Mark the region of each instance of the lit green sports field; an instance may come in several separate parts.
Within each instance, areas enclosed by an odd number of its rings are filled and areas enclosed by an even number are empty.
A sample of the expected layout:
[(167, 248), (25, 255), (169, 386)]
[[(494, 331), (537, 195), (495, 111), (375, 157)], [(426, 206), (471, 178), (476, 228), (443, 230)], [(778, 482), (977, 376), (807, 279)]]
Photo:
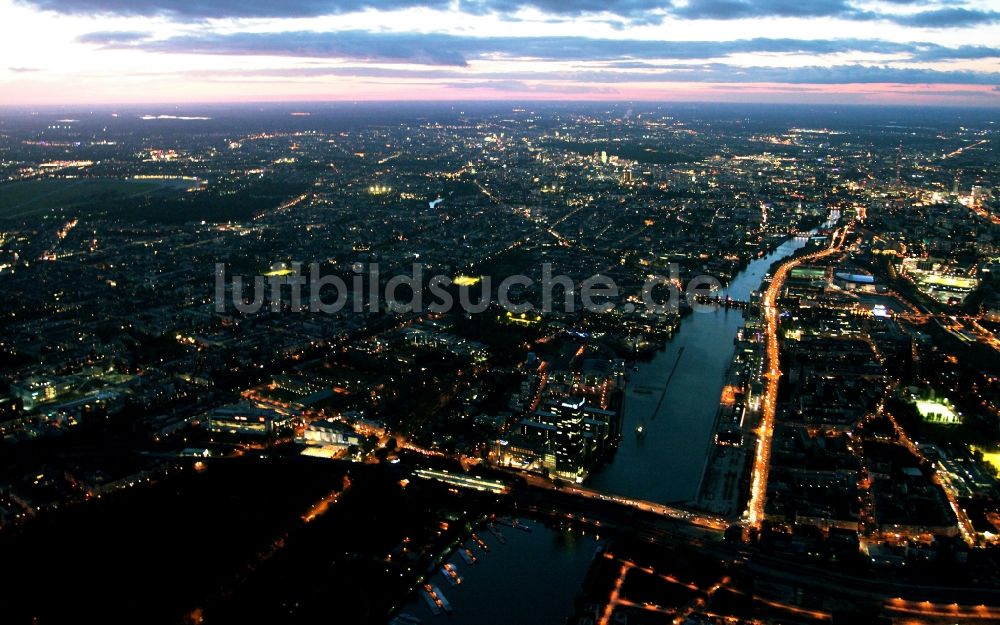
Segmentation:
[(940, 423), (959, 423), (960, 419), (950, 406), (940, 401), (922, 400), (916, 401), (916, 408), (923, 419), (928, 421)]

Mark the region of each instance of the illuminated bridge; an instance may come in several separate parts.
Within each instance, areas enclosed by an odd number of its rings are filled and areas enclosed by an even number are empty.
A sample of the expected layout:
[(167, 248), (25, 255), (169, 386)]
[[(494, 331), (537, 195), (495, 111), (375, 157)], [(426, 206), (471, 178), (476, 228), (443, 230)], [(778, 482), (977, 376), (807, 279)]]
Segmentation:
[(746, 310), (757, 305), (747, 301), (734, 299), (727, 297), (717, 296), (697, 296), (696, 301), (700, 304), (714, 305), (725, 309), (733, 308), (742, 310)]
[(496, 494), (505, 494), (509, 489), (508, 485), (501, 481), (488, 479), (466, 474), (452, 473), (446, 470), (421, 469), (414, 470), (415, 475), (424, 479), (440, 481), (452, 486), (487, 492), (492, 492)]

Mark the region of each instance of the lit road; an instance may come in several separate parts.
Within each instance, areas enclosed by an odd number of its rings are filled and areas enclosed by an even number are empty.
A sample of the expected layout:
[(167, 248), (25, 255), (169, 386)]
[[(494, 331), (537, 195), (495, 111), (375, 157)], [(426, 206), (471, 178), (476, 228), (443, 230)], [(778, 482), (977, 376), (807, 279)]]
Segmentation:
[(940, 160), (946, 160), (953, 157), (957, 156), (961, 154), (966, 150), (973, 149), (978, 147), (989, 143), (989, 139), (984, 139), (974, 143), (961, 147), (943, 156)]
[(985, 605), (969, 606), (954, 603), (946, 605), (934, 604), (927, 601), (920, 602), (914, 601), (907, 601), (897, 598), (886, 603), (885, 607), (888, 613), (900, 616), (919, 617), (938, 619), (945, 619), (951, 622), (965, 622), (980, 621), (996, 622), (1000, 617), (1000, 610)]
[(268, 210), (262, 211), (253, 216), (253, 221), (258, 221), (269, 215), (280, 213), (288, 210), (296, 206), (312, 196), (311, 192), (307, 192), (295, 198), (289, 200), (272, 210)]
[(613, 502), (662, 516), (689, 523), (700, 527), (718, 531), (723, 531), (730, 525), (720, 517), (692, 511), (644, 500), (635, 499), (601, 492), (575, 486), (562, 488), (563, 492), (568, 492), (583, 497)]
[(765, 389), (761, 403), (761, 418), (757, 433), (758, 441), (754, 461), (750, 495), (746, 515), (746, 522), (753, 527), (759, 527), (764, 517), (764, 510), (771, 444), (773, 434), (777, 395), (780, 373), (778, 329), (780, 311), (777, 306), (776, 302), (789, 272), (803, 262), (816, 260), (830, 255), (840, 250), (850, 229), (846, 227), (841, 230), (835, 231), (830, 244), (826, 249), (789, 260), (779, 267), (762, 299), (762, 306), (766, 330), (766, 346), (768, 369), (764, 376), (766, 380)]
[(983, 219), (986, 219), (996, 225), (1000, 225), (1000, 217), (992, 213), (980, 205), (974, 204), (969, 204), (968, 209)]
[[(817, 565), (768, 553), (756, 548), (722, 542), (718, 539), (726, 524), (722, 519), (665, 505), (595, 491), (575, 485), (558, 487), (540, 476), (519, 474), (527, 483), (528, 489), (513, 489), (509, 496), (524, 498), (518, 507), (524, 514), (545, 515), (555, 519), (579, 522), (602, 533), (617, 528), (635, 538), (655, 544), (678, 544), (695, 545), (705, 557), (732, 560), (739, 556), (756, 578), (782, 584), (792, 584), (820, 593), (832, 593), (838, 597), (859, 598), (875, 602), (888, 612), (915, 622), (923, 622), (919, 618), (961, 617), (967, 622), (987, 622), (1000, 615), (1000, 590), (979, 586), (934, 586), (905, 581), (856, 576), (824, 565)], [(616, 607), (637, 609), (667, 617), (670, 608), (631, 601), (621, 594), (626, 574), (633, 569), (660, 577), (665, 581), (690, 587), (687, 581), (658, 572), (606, 553), (603, 557), (615, 560), (620, 566), (608, 603), (603, 604), (597, 621), (610, 624)], [(569, 512), (563, 507), (568, 500), (549, 499), (529, 491), (536, 489), (544, 489), (584, 500), (612, 503), (653, 513), (673, 522), (666, 525), (645, 521), (641, 517), (619, 516), (612, 510), (598, 508)], [(782, 611), (792, 618), (803, 617), (818, 621), (830, 621), (830, 613), (756, 592), (752, 595), (753, 601), (770, 609)], [(673, 617), (683, 619), (691, 609), (704, 610), (704, 605), (691, 605), (672, 610)], [(727, 584), (727, 579), (700, 591), (710, 595), (721, 587), (738, 592)]]
[[(956, 518), (958, 527), (962, 537), (970, 546), (976, 543), (976, 532), (971, 521), (959, 503), (957, 491), (951, 483), (946, 471), (935, 468), (932, 479), (934, 483), (941, 487)], [(926, 462), (929, 462), (922, 451), (908, 435), (898, 422), (893, 414), (884, 409), (884, 399), (879, 404), (876, 414), (880, 416), (886, 416), (894, 429), (899, 441), (915, 456)], [(895, 382), (887, 392), (887, 396), (896, 387)]]
[(699, 527), (705, 529), (722, 533), (731, 524), (721, 517), (649, 501), (631, 498), (619, 495), (594, 490), (576, 485), (558, 487), (546, 478), (529, 474), (517, 474), (522, 478), (526, 480), (531, 486), (555, 490), (580, 497), (619, 504)]
[[(617, 557), (610, 552), (606, 552), (603, 557), (621, 565), (610, 596), (598, 621), (598, 625), (610, 625), (616, 607), (624, 607), (652, 612), (671, 618), (671, 623), (680, 624), (692, 613), (704, 609), (706, 604), (721, 588), (736, 594), (747, 595), (745, 591), (730, 586), (731, 579), (727, 574), (705, 589), (693, 583), (683, 581), (673, 575), (661, 573), (648, 566), (644, 567), (630, 560)], [(627, 576), (634, 571), (639, 571), (668, 583), (680, 586), (696, 594), (685, 606), (676, 607), (663, 607), (650, 603), (641, 603), (622, 597), (622, 589)], [(752, 601), (796, 615), (805, 616), (812, 620), (825, 621), (831, 620), (831, 613), (805, 608), (773, 599), (766, 598), (750, 593)]]

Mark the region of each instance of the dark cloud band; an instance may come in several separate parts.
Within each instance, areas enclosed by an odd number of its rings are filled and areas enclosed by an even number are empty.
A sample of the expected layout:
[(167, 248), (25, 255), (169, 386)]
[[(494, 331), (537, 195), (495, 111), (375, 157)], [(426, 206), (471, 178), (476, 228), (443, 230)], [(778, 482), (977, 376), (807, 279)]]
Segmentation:
[(148, 39), (137, 33), (100, 32), (81, 36), (80, 41), (116, 48), (138, 49), (153, 52), (234, 55), (284, 56), (365, 61), (385, 61), (444, 66), (463, 66), (476, 59), (501, 57), (614, 63), (619, 70), (648, 68), (651, 60), (719, 60), (735, 54), (754, 53), (802, 54), (811, 56), (842, 53), (897, 55), (903, 60), (915, 62), (1000, 58), (1000, 48), (981, 46), (963, 46), (952, 48), (926, 42), (901, 43), (878, 40), (846, 39), (819, 39), (815, 40), (759, 38), (730, 41), (662, 41), (576, 37), (473, 37), (460, 35), (350, 31), (328, 32), (295, 31), (278, 33), (244, 33), (179, 36), (165, 39)]
[(462, 70), (450, 68), (390, 68), (361, 65), (348, 66), (277, 68), (244, 71), (234, 77), (231, 72), (200, 71), (184, 73), (191, 78), (240, 82), (243, 77), (289, 79), (330, 77), (334, 76), (385, 81), (425, 80), (467, 87), (482, 83), (530, 84), (540, 81), (564, 84), (585, 83), (598, 86), (625, 83), (774, 83), (799, 84), (879, 84), (884, 83), (922, 85), (926, 84), (995, 85), (1000, 79), (1000, 75), (974, 72), (868, 66), (850, 64), (827, 67), (815, 66), (784, 68), (757, 66), (735, 66), (722, 63), (657, 66), (654, 71), (634, 72), (587, 70), (554, 73), (526, 72), (480, 72), (472, 76)]

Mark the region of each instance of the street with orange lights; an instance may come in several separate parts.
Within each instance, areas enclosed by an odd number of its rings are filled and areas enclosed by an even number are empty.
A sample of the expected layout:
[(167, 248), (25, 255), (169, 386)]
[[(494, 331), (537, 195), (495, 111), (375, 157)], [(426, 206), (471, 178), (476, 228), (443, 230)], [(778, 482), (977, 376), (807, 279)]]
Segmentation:
[[(616, 607), (624, 607), (656, 613), (670, 617), (676, 617), (673, 622), (678, 623), (696, 608), (704, 606), (705, 600), (713, 595), (720, 589), (727, 586), (731, 579), (727, 576), (705, 590), (692, 583), (680, 580), (672, 575), (659, 573), (650, 567), (643, 567), (631, 560), (618, 558), (609, 551), (604, 554), (605, 559), (616, 561), (621, 564), (619, 574), (612, 589), (610, 597), (598, 621), (598, 625), (609, 625)], [(640, 603), (621, 596), (621, 592), (626, 578), (633, 569), (651, 576), (657, 577), (667, 583), (679, 585), (697, 594), (696, 598), (687, 605), (680, 609), (671, 609), (648, 603)]]
[(768, 369), (764, 375), (766, 379), (765, 390), (762, 398), (760, 423), (757, 432), (757, 446), (754, 460), (750, 496), (745, 516), (747, 524), (756, 528), (763, 521), (771, 443), (773, 434), (780, 373), (778, 329), (780, 311), (776, 303), (789, 272), (803, 262), (815, 260), (828, 256), (840, 250), (849, 231), (846, 227), (832, 236), (830, 245), (823, 250), (794, 258), (784, 263), (779, 267), (762, 299), (762, 307), (765, 326)]
[(576, 485), (559, 487), (545, 477), (529, 474), (517, 474), (533, 487), (554, 490), (584, 498), (613, 503), (651, 513), (697, 527), (711, 532), (722, 533), (730, 524), (722, 517), (675, 506), (608, 493)]

